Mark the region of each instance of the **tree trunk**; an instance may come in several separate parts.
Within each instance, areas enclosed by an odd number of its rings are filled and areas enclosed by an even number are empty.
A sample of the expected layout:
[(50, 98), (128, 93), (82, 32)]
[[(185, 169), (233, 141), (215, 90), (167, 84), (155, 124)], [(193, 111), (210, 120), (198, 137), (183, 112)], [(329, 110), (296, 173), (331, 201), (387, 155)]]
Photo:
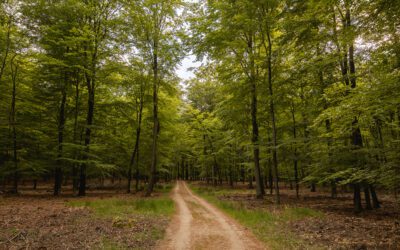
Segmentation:
[(138, 192), (139, 190), (140, 174), (139, 164), (140, 150), (140, 144), (138, 144), (136, 160), (136, 165), (135, 182), (135, 192)]
[[(136, 132), (136, 136), (134, 149), (132, 153), (131, 158), (129, 165), (128, 176), (128, 181), (127, 192), (130, 193), (131, 189), (132, 169), (133, 166), (135, 161), (135, 156), (139, 157), (138, 154), (139, 147), (140, 143), (141, 125), (142, 120), (143, 102), (144, 102), (143, 97), (143, 87), (141, 84), (140, 90), (140, 94), (139, 109), (137, 114), (137, 118), (138, 122)], [(139, 167), (137, 163), (136, 170), (136, 181), (135, 188), (137, 192), (138, 186), (138, 181)]]
[(11, 66), (12, 88), (12, 93), (11, 106), (9, 122), (11, 127), (12, 132), (13, 150), (14, 175), (13, 182), (13, 186), (12, 193), (18, 193), (18, 189), (19, 173), (18, 165), (17, 144), (16, 122), (16, 83), (18, 71), (18, 65), (14, 64), (14, 62), (15, 56), (14, 56), (11, 61)]
[(233, 187), (233, 168), (234, 170), (236, 166), (235, 157), (235, 153), (231, 144), (231, 151), (233, 151), (232, 158), (232, 162), (227, 163), (229, 164), (228, 169), (228, 174), (229, 186), (232, 187)]
[(262, 199), (264, 191), (263, 190), (262, 180), (261, 179), (260, 160), (259, 153), (260, 155), (259, 146), (259, 130), (257, 118), (257, 108), (258, 110), (257, 101), (257, 83), (255, 67), (254, 49), (253, 47), (254, 43), (253, 38), (253, 34), (249, 34), (248, 43), (248, 47), (250, 68), (249, 79), (251, 94), (251, 111), (252, 133), (253, 154), (254, 166), (254, 173), (256, 185), (256, 195), (257, 199)]
[(10, 50), (11, 42), (11, 36), (10, 38), (11, 32), (11, 19), (8, 23), (7, 27), (6, 42), (6, 47), (4, 57), (2, 59), (0, 70), (0, 82), (1, 84), (2, 77), (5, 69), (8, 56)]
[(136, 135), (137, 137), (136, 137), (134, 149), (131, 155), (131, 156), (128, 169), (128, 180), (127, 189), (127, 193), (129, 193), (131, 192), (131, 188), (132, 172), (132, 168), (134, 164), (136, 155), (137, 155), (137, 150), (138, 144), (137, 146), (138, 141), (138, 130), (137, 128)]
[[(351, 88), (355, 88), (356, 86), (355, 66), (354, 59), (354, 54), (353, 35), (350, 36), (352, 36), (350, 40), (349, 49), (349, 60), (350, 80)], [(347, 28), (350, 28), (351, 26), (351, 21), (350, 10), (348, 6), (346, 9), (346, 24)]]
[(188, 160), (186, 163), (186, 171), (185, 180), (189, 180), (189, 174), (190, 164)]
[(153, 43), (153, 130), (152, 147), (151, 162), (150, 177), (148, 187), (145, 195), (150, 196), (153, 191), (155, 185), (156, 179), (157, 170), (158, 138), (160, 126), (158, 116), (158, 87), (159, 83), (158, 68), (158, 41), (155, 40)]
[(375, 189), (373, 185), (370, 185), (369, 187), (371, 192), (372, 200), (372, 201), (373, 208), (380, 208), (380, 203), (377, 197), (377, 195)]
[[(350, 41), (348, 47), (349, 66), (350, 72), (346, 72), (346, 78), (350, 80), (351, 86), (352, 89), (356, 88), (356, 72), (354, 58), (354, 38), (353, 34), (350, 34)], [(362, 138), (361, 131), (358, 125), (358, 120), (355, 116), (352, 125), (352, 132), (351, 139), (352, 143), (355, 147), (354, 150), (357, 150), (363, 147), (363, 143)], [(361, 184), (357, 183), (353, 185), (354, 189), (354, 208), (355, 212), (359, 212), (362, 210), (361, 201), (360, 189), (360, 185)], [(346, 13), (343, 21), (344, 25), (344, 30), (351, 30), (351, 19), (350, 8), (346, 2)], [(348, 81), (345, 83), (348, 84)], [(347, 60), (347, 56), (345, 59)]]
[(298, 171), (298, 167), (297, 152), (297, 148), (296, 141), (297, 137), (296, 124), (295, 114), (294, 103), (292, 99), (292, 107), (291, 111), (292, 115), (293, 131), (294, 146), (294, 161), (293, 159), (294, 169), (295, 184), (296, 192), (296, 198), (299, 198), (299, 188)]
[[(86, 72), (86, 79), (88, 91), (88, 110), (86, 122), (85, 139), (85, 148), (86, 146), (85, 152), (83, 159), (88, 161), (89, 147), (91, 139), (91, 128), (93, 124), (95, 97), (95, 92), (94, 94), (95, 86), (95, 82), (94, 78), (90, 78), (88, 74)], [(81, 196), (85, 196), (86, 194), (86, 173), (87, 163), (85, 162), (81, 164), (80, 173), (80, 180), (79, 191), (78, 195)]]
[(315, 183), (311, 183), (311, 186), (310, 191), (312, 192), (316, 192), (316, 187)]
[(272, 163), (270, 158), (269, 160), (269, 164), (270, 166), (268, 170), (268, 177), (269, 183), (270, 193), (272, 196), (273, 192), (274, 184), (273, 178), (272, 167)]
[[(80, 85), (79, 72), (76, 72), (75, 94), (74, 122), (73, 139), (74, 143), (78, 145), (78, 125), (79, 109), (79, 105), (80, 91), (79, 87)], [(79, 164), (75, 163), (74, 163), (72, 167), (73, 190), (74, 194), (78, 188), (79, 182), (78, 174), (78, 170)], [(79, 159), (79, 153), (76, 149), (75, 152), (75, 159)], [(82, 139), (82, 135), (81, 134), (81, 139), (79, 144), (81, 144)]]
[(336, 181), (331, 181), (331, 198), (337, 198), (337, 188)]
[(218, 162), (217, 161), (216, 154), (215, 156), (214, 151), (215, 153), (212, 141), (210, 137), (209, 136), (207, 137), (209, 142), (211, 153), (213, 156), (212, 174), (212, 182), (213, 186), (216, 186), (218, 184), (217, 179), (217, 175), (216, 177), (217, 173), (219, 178)]
[(370, 193), (370, 190), (368, 185), (365, 185), (364, 188), (364, 192), (366, 207), (367, 210), (371, 210), (372, 208)]
[(354, 211), (357, 213), (361, 212), (363, 208), (362, 209), (361, 197), (361, 193), (360, 184), (353, 184), (354, 194)]
[[(65, 110), (67, 94), (66, 88), (67, 82), (67, 73), (65, 73), (64, 82), (64, 86), (62, 86), (61, 95), (61, 101), (59, 111), (58, 137), (58, 158), (61, 158), (63, 154), (63, 140), (64, 134), (65, 120)], [(54, 180), (54, 193), (52, 193), (56, 196), (59, 195), (61, 191), (62, 179), (62, 161), (59, 159), (57, 159), (56, 164)]]
[(253, 185), (253, 175), (252, 174), (248, 174), (248, 179), (249, 183), (248, 187), (249, 189), (253, 189), (254, 188)]
[(180, 180), (180, 163), (178, 159), (177, 166), (177, 179)]
[(270, 101), (269, 99), (270, 112), (272, 127), (272, 139), (273, 143), (272, 154), (274, 182), (275, 186), (275, 190), (276, 204), (280, 204), (279, 181), (278, 165), (277, 152), (277, 132), (275, 115), (274, 98), (273, 88), (272, 81), (272, 44), (270, 31), (268, 26), (267, 31), (268, 32), (266, 32), (268, 40), (268, 54), (267, 58), (268, 76), (268, 86)]

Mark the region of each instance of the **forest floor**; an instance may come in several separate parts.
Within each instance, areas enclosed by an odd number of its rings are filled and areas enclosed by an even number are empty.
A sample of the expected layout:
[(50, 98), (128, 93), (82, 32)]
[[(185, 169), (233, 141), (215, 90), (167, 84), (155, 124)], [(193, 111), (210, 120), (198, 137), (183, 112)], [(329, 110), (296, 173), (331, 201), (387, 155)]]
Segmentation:
[(71, 193), (65, 192), (60, 197), (53, 197), (50, 191), (52, 186), (40, 186), (37, 191), (23, 185), (19, 196), (0, 196), (0, 249), (164, 249), (263, 249), (265, 245), (270, 249), (400, 249), (400, 208), (391, 195), (380, 195), (382, 208), (354, 215), (352, 208), (352, 194), (342, 191), (336, 199), (331, 199), (328, 191), (311, 192), (307, 189), (301, 189), (300, 199), (296, 199), (294, 190), (281, 187), (281, 206), (274, 205), (274, 196), (268, 195), (262, 200), (255, 199), (254, 191), (243, 184), (237, 184), (232, 188), (228, 186), (209, 187), (203, 183), (193, 182), (189, 185), (179, 181), (171, 193), (172, 184), (160, 186), (152, 198), (142, 198), (142, 193), (134, 194), (126, 194), (122, 188), (115, 186), (111, 189), (91, 189), (85, 198), (74, 197)]
[(174, 190), (172, 196), (177, 206), (177, 212), (167, 230), (166, 237), (163, 241), (159, 242), (158, 249), (163, 250), (183, 250), (187, 249), (206, 250), (243, 250), (247, 249), (256, 250), (261, 250), (265, 248), (250, 231), (245, 228), (203, 199), (193, 194), (187, 186), (185, 182), (179, 181)]
[(287, 188), (281, 188), (281, 206), (274, 205), (274, 196), (268, 195), (262, 200), (256, 200), (253, 190), (248, 189), (247, 185), (239, 184), (233, 188), (225, 186), (215, 188), (199, 183), (192, 183), (191, 187), (195, 192), (253, 231), (256, 236), (272, 249), (385, 249), (400, 249), (400, 205), (394, 201), (393, 195), (380, 196), (382, 208), (374, 210), (366, 211), (359, 214), (354, 214), (352, 208), (352, 197), (350, 193), (342, 192), (338, 194), (338, 198), (334, 199), (330, 198), (330, 193), (322, 190), (311, 192), (307, 189), (301, 189), (300, 199), (296, 199), (295, 192)]
[(89, 190), (87, 197), (79, 198), (67, 193), (59, 197), (54, 197), (47, 191), (51, 187), (44, 187), (34, 191), (22, 190), (19, 196), (0, 197), (0, 249), (152, 249), (163, 236), (174, 210), (174, 203), (168, 196), (170, 187), (157, 191), (153, 197), (144, 199), (140, 193), (134, 194), (118, 193), (114, 190)]

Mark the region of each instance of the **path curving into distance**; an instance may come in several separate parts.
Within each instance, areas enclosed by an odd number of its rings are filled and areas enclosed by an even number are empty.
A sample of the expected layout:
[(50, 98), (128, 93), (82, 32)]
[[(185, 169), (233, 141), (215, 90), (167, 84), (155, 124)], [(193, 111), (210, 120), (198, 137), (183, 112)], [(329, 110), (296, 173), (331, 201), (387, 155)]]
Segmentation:
[(166, 237), (158, 245), (157, 249), (180, 250), (192, 249), (198, 250), (202, 249), (213, 250), (211, 249), (220, 250), (257, 250), (266, 249), (255, 237), (252, 233), (209, 203), (191, 192), (186, 183), (182, 181), (178, 181), (173, 191), (173, 199), (176, 203), (177, 211), (171, 223), (166, 232)]

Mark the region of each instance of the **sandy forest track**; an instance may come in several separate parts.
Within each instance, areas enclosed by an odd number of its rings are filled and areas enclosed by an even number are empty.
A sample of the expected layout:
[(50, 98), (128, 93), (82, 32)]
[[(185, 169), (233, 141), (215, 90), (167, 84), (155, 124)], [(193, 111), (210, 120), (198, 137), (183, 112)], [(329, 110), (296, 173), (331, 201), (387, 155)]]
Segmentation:
[(173, 192), (173, 198), (177, 206), (177, 212), (171, 224), (167, 230), (166, 238), (158, 244), (158, 249), (182, 250), (183, 249), (219, 249), (217, 250), (228, 249), (238, 250), (247, 249), (265, 249), (261, 243), (246, 229), (240, 225), (203, 199), (193, 194), (184, 182), (179, 181), (176, 186)]

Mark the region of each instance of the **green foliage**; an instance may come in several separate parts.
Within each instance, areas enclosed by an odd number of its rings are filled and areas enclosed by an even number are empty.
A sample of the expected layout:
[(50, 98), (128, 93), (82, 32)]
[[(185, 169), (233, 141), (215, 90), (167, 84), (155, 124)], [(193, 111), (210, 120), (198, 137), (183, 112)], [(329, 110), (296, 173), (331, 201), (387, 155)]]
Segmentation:
[[(143, 178), (150, 175), (154, 117), (153, 94), (158, 93), (159, 131), (157, 135), (158, 177), (168, 179), (176, 177), (183, 166), (191, 170), (191, 178), (200, 178), (215, 182), (227, 179), (234, 181), (252, 180), (255, 165), (254, 148), (260, 148), (261, 175), (268, 179), (273, 166), (273, 153), (277, 151), (278, 173), (281, 181), (326, 185), (370, 185), (397, 191), (400, 181), (399, 67), (400, 63), (399, 3), (390, 1), (257, 1), (200, 1), (193, 3), (178, 0), (164, 1), (145, 0), (131, 1), (106, 0), (98, 1), (66, 0), (50, 2), (39, 0), (13, 1), (0, 2), (0, 180), (9, 180), (17, 178), (38, 179), (51, 177), (57, 169), (76, 179), (76, 170), (84, 165), (90, 178), (127, 177), (139, 125), (141, 129), (138, 151), (138, 163), (133, 164)], [(182, 84), (174, 72), (185, 54), (194, 53), (204, 64), (194, 70), (195, 76)], [(351, 138), (357, 130), (361, 139), (357, 144)], [(259, 134), (254, 139), (256, 126)]]

